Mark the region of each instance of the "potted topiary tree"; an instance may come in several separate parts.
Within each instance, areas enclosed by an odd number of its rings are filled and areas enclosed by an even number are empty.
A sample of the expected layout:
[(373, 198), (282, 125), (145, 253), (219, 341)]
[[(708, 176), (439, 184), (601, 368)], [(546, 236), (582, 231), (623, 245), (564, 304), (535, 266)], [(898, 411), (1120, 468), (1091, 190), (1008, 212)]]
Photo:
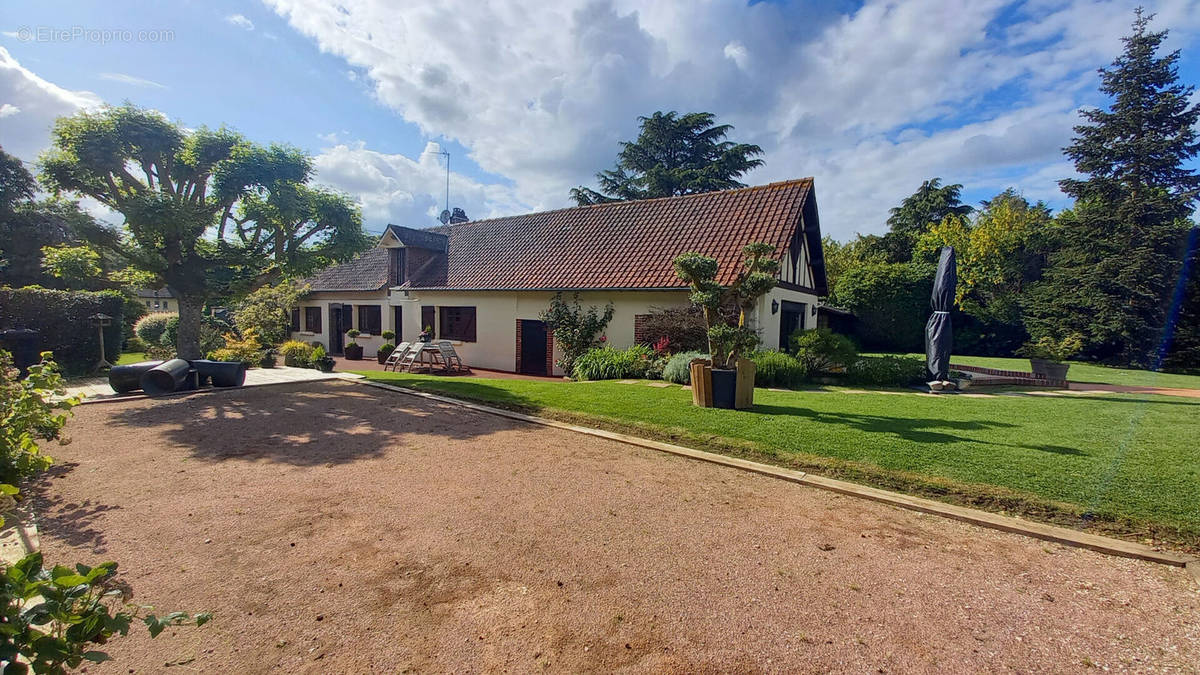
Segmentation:
[(360, 330), (351, 328), (346, 334), (350, 338), (350, 342), (344, 346), (344, 355), (347, 360), (361, 360), (364, 348), (355, 341), (357, 337), (361, 335)]
[[(745, 256), (744, 268), (728, 287), (717, 282), (719, 264), (715, 259), (698, 253), (685, 253), (677, 256), (673, 262), (677, 275), (691, 287), (691, 301), (702, 309), (707, 328), (711, 368), (692, 366), (693, 391), (711, 391), (711, 403), (707, 396), (693, 395), (696, 405), (726, 408), (747, 408), (753, 406), (753, 362), (740, 357), (758, 346), (757, 333), (746, 326), (747, 313), (752, 310), (756, 301), (776, 285), (779, 261), (768, 257), (775, 249), (767, 243), (753, 243), (742, 249)], [(729, 305), (735, 306), (738, 311), (736, 326), (722, 318), (721, 307)]]
[(1070, 364), (1065, 362), (1082, 351), (1083, 345), (1082, 336), (1076, 333), (1072, 333), (1060, 339), (1047, 335), (1028, 342), (1019, 350), (1020, 354), (1029, 357), (1031, 366), (1031, 372), (1038, 377), (1056, 380), (1065, 380)]
[(393, 342), (396, 336), (395, 331), (386, 330), (380, 333), (385, 342), (378, 348), (377, 355), (378, 364), (383, 364), (394, 350), (395, 346)]

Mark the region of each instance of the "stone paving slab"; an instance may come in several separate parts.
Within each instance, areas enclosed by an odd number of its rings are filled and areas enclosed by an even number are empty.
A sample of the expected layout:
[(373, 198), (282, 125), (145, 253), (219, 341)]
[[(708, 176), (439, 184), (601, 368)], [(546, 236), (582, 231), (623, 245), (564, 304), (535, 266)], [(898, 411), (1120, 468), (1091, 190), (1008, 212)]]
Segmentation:
[[(326, 373), (313, 369), (281, 366), (273, 368), (254, 368), (247, 371), (244, 386), (248, 387), (296, 382), (317, 381), (334, 379), (357, 378), (362, 376), (346, 373), (333, 372)], [(72, 382), (67, 388), (67, 396), (79, 396), (86, 401), (125, 398), (142, 395), (140, 391), (125, 395), (119, 395), (109, 385), (106, 377), (95, 377)]]

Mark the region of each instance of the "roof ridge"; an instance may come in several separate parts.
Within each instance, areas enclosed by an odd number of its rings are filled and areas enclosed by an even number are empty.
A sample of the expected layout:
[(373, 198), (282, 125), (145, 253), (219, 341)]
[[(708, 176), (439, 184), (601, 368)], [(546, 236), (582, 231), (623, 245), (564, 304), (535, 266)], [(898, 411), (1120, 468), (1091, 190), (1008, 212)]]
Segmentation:
[(441, 228), (452, 230), (458, 227), (487, 223), (510, 218), (514, 218), (553, 214), (568, 211), (589, 209), (622, 205), (641, 204), (671, 200), (681, 200), (704, 197), (710, 197), (735, 193), (745, 193), (772, 188), (776, 189), (797, 184), (807, 183), (811, 185), (814, 181), (814, 177), (810, 176), (779, 181), (775, 181), (765, 184), (728, 189), (634, 200), (620, 200), (595, 204), (573, 206), (556, 209), (509, 215), (450, 224), (446, 224), (424, 228), (410, 228), (408, 229), (433, 230)]

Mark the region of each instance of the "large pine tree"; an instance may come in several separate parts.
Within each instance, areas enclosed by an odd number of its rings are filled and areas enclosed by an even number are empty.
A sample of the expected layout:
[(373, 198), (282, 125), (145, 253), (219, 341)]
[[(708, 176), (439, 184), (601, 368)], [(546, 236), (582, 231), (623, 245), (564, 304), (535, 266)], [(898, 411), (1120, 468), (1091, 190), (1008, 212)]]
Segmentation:
[(1159, 57), (1158, 51), (1168, 31), (1149, 32), (1150, 17), (1138, 9), (1131, 34), (1123, 39), (1125, 51), (1109, 68), (1101, 69), (1101, 91), (1112, 100), (1108, 110), (1090, 109), (1081, 113), (1087, 122), (1075, 127), (1076, 136), (1065, 151), (1085, 178), (1060, 181), (1062, 190), (1076, 199), (1075, 207), (1059, 217), (1057, 251), (1051, 255), (1049, 270), (1031, 294), (1026, 320), (1031, 336), (1061, 339), (1073, 333), (1084, 336), (1084, 357), (1132, 365), (1156, 366), (1174, 290), (1181, 272), (1186, 237), (1195, 200), (1200, 191), (1200, 178), (1184, 164), (1200, 150), (1195, 126), (1200, 114), (1200, 106), (1187, 103), (1195, 87), (1179, 84), (1177, 71), (1178, 51)]

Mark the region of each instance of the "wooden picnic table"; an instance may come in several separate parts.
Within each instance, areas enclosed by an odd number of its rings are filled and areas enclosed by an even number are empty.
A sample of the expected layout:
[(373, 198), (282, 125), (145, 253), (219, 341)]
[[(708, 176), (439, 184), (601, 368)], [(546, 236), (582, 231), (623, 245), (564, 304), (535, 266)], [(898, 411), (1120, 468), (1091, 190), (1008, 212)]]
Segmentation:
[(408, 372), (413, 372), (419, 363), (428, 369), (432, 373), (434, 366), (441, 362), (441, 354), (437, 345), (431, 342), (427, 343), (419, 342), (409, 349), (419, 349), (417, 356), (413, 359), (408, 368)]

